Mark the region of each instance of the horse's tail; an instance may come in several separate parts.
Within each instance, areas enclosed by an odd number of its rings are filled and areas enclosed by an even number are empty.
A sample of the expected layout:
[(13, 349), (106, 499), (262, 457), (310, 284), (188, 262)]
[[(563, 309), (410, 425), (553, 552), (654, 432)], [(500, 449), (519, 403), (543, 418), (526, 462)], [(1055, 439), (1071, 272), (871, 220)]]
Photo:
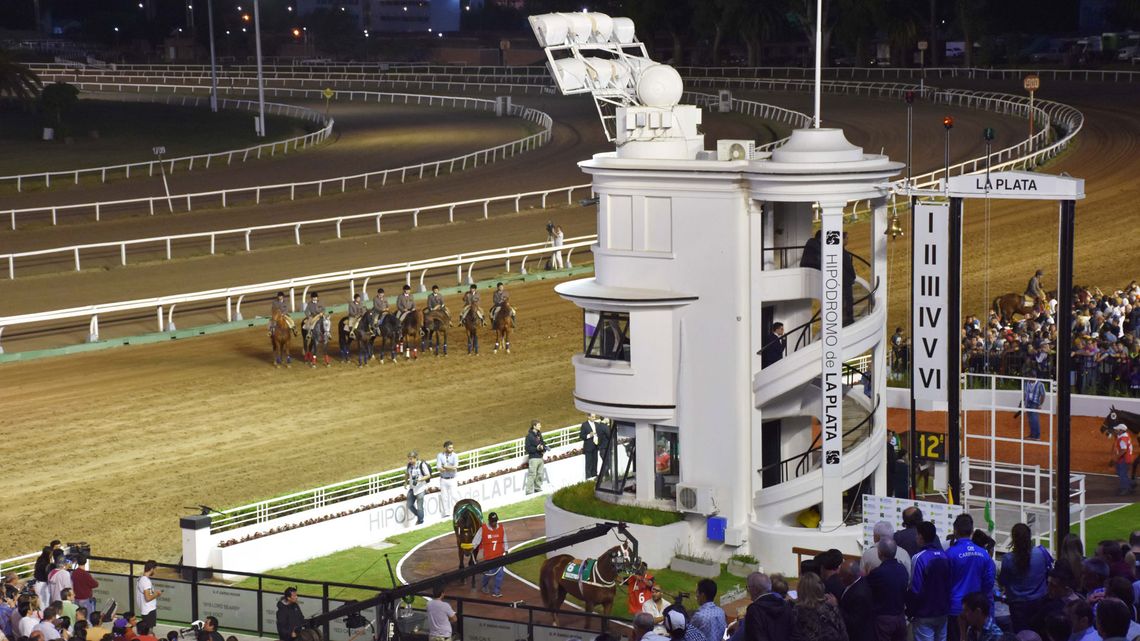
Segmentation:
[(540, 593), (544, 608), (553, 609), (558, 592), (559, 584), (558, 585), (560, 571), (556, 566), (558, 557), (545, 560), (540, 571)]

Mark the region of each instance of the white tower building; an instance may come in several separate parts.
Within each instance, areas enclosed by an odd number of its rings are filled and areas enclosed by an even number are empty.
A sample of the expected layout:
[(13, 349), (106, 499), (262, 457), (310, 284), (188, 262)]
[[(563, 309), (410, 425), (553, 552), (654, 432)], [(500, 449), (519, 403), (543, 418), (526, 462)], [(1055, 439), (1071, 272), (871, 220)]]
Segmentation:
[[(796, 572), (792, 548), (857, 550), (863, 527), (845, 525), (847, 509), (858, 493), (885, 493), (886, 404), (874, 400), (885, 389), (887, 180), (903, 166), (852, 146), (837, 129), (799, 129), (775, 153), (718, 161), (697, 132), (701, 111), (679, 104), (680, 83), (649, 60), (631, 63), (630, 100), (620, 105), (612, 93), (596, 98), (617, 150), (580, 163), (599, 198), (594, 277), (560, 284), (555, 291), (584, 310), (584, 349), (573, 357), (576, 407), (611, 418), (617, 428), (597, 483), (599, 497), (686, 511), (694, 533), (705, 534), (705, 520), (724, 526), (723, 541), (689, 540), (722, 558), (738, 551), (750, 551), (770, 571)], [(860, 280), (851, 287), (855, 318), (842, 325), (842, 270), (827, 261), (841, 260), (839, 235), (824, 235), (823, 269), (801, 266), (801, 255), (812, 234), (817, 211), (826, 231), (842, 230), (845, 206), (869, 202), (872, 217), (870, 253), (856, 268)], [(786, 355), (764, 368), (765, 336), (774, 320), (787, 327)], [(562, 91), (576, 82), (589, 88), (597, 74), (566, 80), (578, 60), (598, 66), (574, 50), (574, 57), (550, 62)], [(843, 362), (869, 355), (869, 397), (857, 374), (836, 375)], [(531, 19), (541, 44), (551, 53), (550, 31), (539, 16)], [(821, 512), (818, 528), (797, 524), (797, 516), (814, 506)], [(819, 419), (830, 458), (821, 451), (812, 419)], [(617, 104), (610, 122), (601, 102)]]

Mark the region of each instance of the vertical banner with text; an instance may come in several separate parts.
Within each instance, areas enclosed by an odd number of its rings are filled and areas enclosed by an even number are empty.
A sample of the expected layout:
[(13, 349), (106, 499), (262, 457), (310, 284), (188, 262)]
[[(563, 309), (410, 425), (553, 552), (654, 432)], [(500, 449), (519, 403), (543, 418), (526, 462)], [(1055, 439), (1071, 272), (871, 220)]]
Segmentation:
[(913, 392), (916, 399), (946, 402), (949, 382), (947, 371), (948, 349), (946, 344), (949, 319), (946, 314), (949, 249), (948, 227), (949, 203), (916, 202), (913, 237), (914, 246), (912, 291), (913, 295), (912, 322)]
[(842, 409), (843, 389), (841, 335), (843, 320), (843, 273), (842, 208), (824, 209), (822, 216), (821, 241), (821, 273), (822, 285), (820, 317), (821, 325), (822, 450), (823, 456), (822, 473), (825, 478), (842, 477)]

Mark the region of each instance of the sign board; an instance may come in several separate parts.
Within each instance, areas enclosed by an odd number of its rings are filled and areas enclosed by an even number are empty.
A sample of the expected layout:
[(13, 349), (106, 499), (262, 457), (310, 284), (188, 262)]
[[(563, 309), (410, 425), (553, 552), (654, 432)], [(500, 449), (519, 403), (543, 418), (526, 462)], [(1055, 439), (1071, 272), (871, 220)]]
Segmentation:
[(822, 216), (821, 241), (821, 267), (822, 293), (820, 314), (821, 320), (822, 427), (823, 477), (842, 477), (841, 459), (842, 455), (842, 411), (843, 387), (842, 366), (843, 362), (840, 336), (843, 324), (844, 277), (843, 272), (842, 209), (825, 211)]
[(1011, 199), (1051, 200), (1077, 200), (1085, 198), (1084, 179), (1021, 171), (992, 172), (988, 176), (984, 173), (953, 176), (948, 181), (948, 196), (964, 198), (981, 197)]
[[(200, 617), (213, 616), (218, 619), (220, 627), (253, 631), (258, 630), (258, 592), (254, 590), (215, 585), (199, 584), (198, 589), (198, 605)], [(275, 631), (275, 625), (268, 630)]]
[(964, 510), (964, 506), (871, 495), (863, 495), (863, 523), (864, 533), (863, 542), (865, 548), (873, 545), (873, 529), (875, 524), (881, 521), (891, 523), (895, 531), (902, 529), (902, 513), (907, 507), (916, 506), (922, 511), (924, 520), (934, 522), (938, 536), (944, 539), (953, 530), (953, 522)]
[(183, 581), (168, 580), (156, 578), (152, 580), (154, 588), (162, 592), (158, 599), (158, 608), (165, 620), (176, 621), (190, 621), (194, 620), (192, 607), (193, 587), (190, 583)]
[(334, 95), (335, 92), (330, 88), (326, 88), (323, 90), (323, 94), (326, 99), (331, 99)]
[(591, 638), (596, 635), (592, 632), (563, 628), (533, 625), (533, 641), (569, 641), (572, 639), (584, 639)]
[(166, 153), (166, 150), (164, 146), (156, 146), (152, 148), (152, 150), (154, 155), (161, 155)]
[(947, 336), (949, 319), (946, 313), (949, 249), (948, 216), (949, 203), (917, 202), (914, 211), (914, 254), (912, 264), (912, 345), (914, 378), (913, 393), (916, 399), (946, 402), (950, 382), (947, 370)]
[(917, 455), (919, 459), (924, 460), (940, 462), (946, 462), (946, 457), (945, 446), (946, 434), (927, 432), (918, 432), (918, 448)]
[(917, 46), (918, 50), (923, 51), (927, 50), (929, 45), (928, 41), (924, 40), (917, 41)]
[(136, 610), (131, 598), (131, 587), (129, 577), (125, 575), (92, 572), (92, 576), (99, 582), (99, 586), (93, 589), (93, 596), (99, 609), (105, 611), (113, 599), (118, 604), (117, 611), (121, 613), (130, 610)]
[(474, 617), (465, 615), (462, 619), (462, 638), (466, 641), (516, 641), (520, 639), (524, 639), (528, 636), (526, 623), (520, 623)]
[(1040, 77), (1035, 74), (1029, 74), (1023, 78), (1023, 86), (1026, 91), (1031, 92), (1037, 91), (1040, 87)]

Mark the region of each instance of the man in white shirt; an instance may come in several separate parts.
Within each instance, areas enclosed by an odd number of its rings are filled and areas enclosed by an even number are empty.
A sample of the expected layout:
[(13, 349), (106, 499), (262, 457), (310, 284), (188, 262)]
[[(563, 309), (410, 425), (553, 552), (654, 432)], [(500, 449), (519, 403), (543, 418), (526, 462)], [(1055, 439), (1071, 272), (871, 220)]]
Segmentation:
[(429, 625), (428, 632), (429, 641), (450, 641), (452, 634), (452, 624), (457, 621), (456, 613), (450, 605), (442, 599), (443, 593), (443, 585), (437, 585), (434, 590), (434, 598), (427, 603), (426, 610)]
[(141, 620), (147, 622), (149, 629), (153, 629), (157, 619), (157, 601), (163, 591), (154, 589), (151, 578), (157, 567), (157, 561), (148, 559), (144, 565), (143, 575), (137, 580), (135, 593), (137, 609)]
[(444, 450), (437, 455), (437, 470), (440, 475), (440, 485), (441, 515), (445, 519), (450, 517), (455, 503), (455, 492), (457, 485), (458, 458), (451, 440), (447, 440), (443, 444)]
[(18, 636), (25, 637), (30, 636), (35, 627), (41, 621), (40, 612), (32, 609), (29, 603), (24, 603), (19, 606), (18, 612), (22, 615), (16, 626), (16, 632)]
[(49, 606), (43, 610), (43, 618), (39, 623), (34, 626), (34, 630), (38, 631), (42, 634), (45, 641), (54, 641), (61, 638), (65, 641), (70, 637), (66, 630), (61, 633), (56, 627), (56, 619), (58, 614), (55, 608)]

